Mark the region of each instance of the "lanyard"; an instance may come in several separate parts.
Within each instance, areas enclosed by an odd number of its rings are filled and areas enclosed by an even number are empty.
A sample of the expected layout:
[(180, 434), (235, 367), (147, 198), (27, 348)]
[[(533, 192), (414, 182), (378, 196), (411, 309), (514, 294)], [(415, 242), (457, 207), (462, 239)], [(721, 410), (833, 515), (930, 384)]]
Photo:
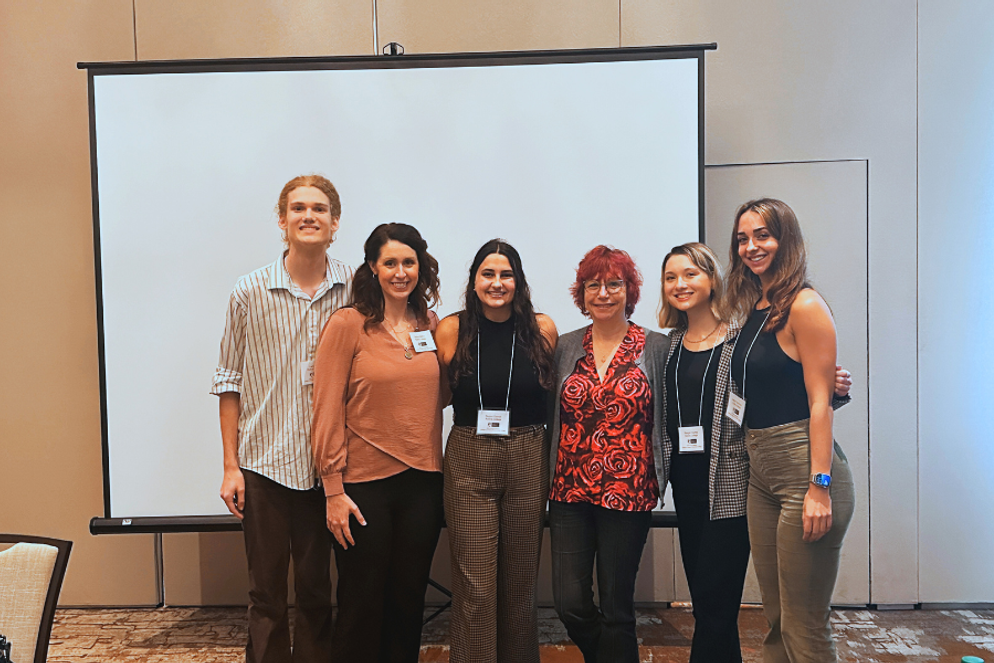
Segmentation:
[[(683, 339), (681, 338), (678, 348), (677, 358), (674, 379), (676, 390), (678, 417), (678, 427), (682, 428), (682, 410), (680, 398), (679, 377), (679, 373), (680, 360), (682, 353)], [(698, 426), (700, 426), (703, 418), (703, 403), (707, 378), (715, 350), (718, 344), (712, 347), (702, 380), (701, 392), (699, 408), (699, 417)]]
[(764, 321), (757, 331), (745, 354), (743, 365), (742, 390), (742, 397), (747, 399), (746, 387), (747, 367), (749, 356), (758, 337), (762, 332), (766, 325), (772, 313), (772, 306), (764, 319)]
[[(504, 411), (508, 410), (509, 406), (509, 398), (513, 373), (513, 362), (515, 349), (516, 329), (512, 333), (512, 341), (511, 356), (507, 392)], [(480, 341), (480, 332), (478, 327), (477, 338), (477, 373), (478, 389), (480, 401), (480, 409), (483, 410), (484, 408), (482, 396), (482, 387), (480, 377), (481, 370), (480, 365), (481, 344)]]

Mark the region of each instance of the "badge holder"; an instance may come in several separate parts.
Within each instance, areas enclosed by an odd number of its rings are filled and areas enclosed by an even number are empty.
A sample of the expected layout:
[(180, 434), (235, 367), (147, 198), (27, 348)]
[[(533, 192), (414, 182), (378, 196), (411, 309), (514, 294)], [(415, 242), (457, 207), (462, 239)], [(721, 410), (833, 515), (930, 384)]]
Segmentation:
[(729, 391), (729, 401), (726, 410), (726, 416), (740, 426), (742, 425), (744, 419), (745, 403), (746, 405), (745, 399)]
[(683, 454), (698, 453), (704, 453), (705, 449), (704, 443), (705, 433), (703, 426), (697, 426), (681, 427), (678, 429), (679, 435), (679, 453)]
[(510, 410), (497, 410), (479, 409), (478, 414), (477, 427), (476, 431), (477, 435), (510, 436)]
[(409, 333), (411, 344), (416, 352), (424, 352), (437, 350), (434, 340), (430, 331), (426, 330), (427, 331), (413, 331)]

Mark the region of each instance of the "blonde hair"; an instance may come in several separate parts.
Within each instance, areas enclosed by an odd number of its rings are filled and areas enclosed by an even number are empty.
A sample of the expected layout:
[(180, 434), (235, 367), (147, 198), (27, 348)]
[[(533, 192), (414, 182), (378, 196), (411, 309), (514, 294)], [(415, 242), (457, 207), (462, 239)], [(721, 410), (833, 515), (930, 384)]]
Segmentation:
[[(317, 174), (309, 174), (295, 177), (285, 184), (279, 196), (276, 208), (277, 215), (281, 221), (286, 218), (289, 194), (296, 189), (302, 187), (314, 187), (323, 192), (329, 198), (329, 210), (332, 218), (337, 219), (341, 217), (341, 206), (340, 197), (334, 185), (324, 176)], [(282, 238), (285, 246), (288, 245), (288, 239), (285, 231), (282, 231)]]
[(324, 176), (317, 174), (311, 174), (297, 176), (286, 183), (279, 196), (276, 210), (279, 218), (285, 218), (287, 210), (289, 193), (300, 187), (313, 187), (322, 191), (329, 199), (329, 210), (332, 217), (337, 218), (341, 216), (341, 206), (339, 194), (333, 184)]
[(687, 314), (671, 306), (668, 301), (664, 289), (664, 275), (667, 262), (674, 256), (685, 256), (708, 277), (711, 283), (711, 309), (715, 316), (721, 321), (727, 320), (724, 308), (724, 284), (717, 256), (707, 245), (699, 242), (690, 242), (673, 248), (664, 258), (661, 269), (661, 299), (657, 314), (657, 322), (661, 328), (673, 328), (686, 330), (688, 323)]

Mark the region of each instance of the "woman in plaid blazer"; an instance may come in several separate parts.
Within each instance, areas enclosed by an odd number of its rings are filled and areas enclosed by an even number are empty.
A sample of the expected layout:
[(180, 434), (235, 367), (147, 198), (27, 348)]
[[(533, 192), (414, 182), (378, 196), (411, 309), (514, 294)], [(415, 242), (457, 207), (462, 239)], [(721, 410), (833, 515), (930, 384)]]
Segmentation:
[(677, 516), (682, 559), (691, 594), (696, 625), (690, 657), (691, 663), (741, 663), (737, 621), (750, 550), (746, 517), (746, 498), (749, 476), (748, 456), (741, 427), (725, 415), (728, 404), (730, 366), (739, 327), (726, 321), (719, 305), (722, 300), (722, 280), (717, 256), (702, 243), (691, 243), (673, 248), (662, 263), (662, 297), (657, 319), (662, 328), (672, 328), (663, 384), (665, 415), (663, 442), (671, 451), (670, 479)]

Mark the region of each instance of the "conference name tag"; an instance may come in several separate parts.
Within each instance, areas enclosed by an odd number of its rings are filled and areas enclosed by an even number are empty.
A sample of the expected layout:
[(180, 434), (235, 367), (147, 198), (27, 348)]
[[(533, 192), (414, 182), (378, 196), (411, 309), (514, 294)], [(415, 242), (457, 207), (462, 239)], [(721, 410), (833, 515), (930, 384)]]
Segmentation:
[(479, 409), (478, 416), (476, 435), (509, 436), (510, 410), (497, 410)]
[(690, 426), (686, 427), (679, 427), (678, 431), (679, 435), (679, 453), (702, 453), (705, 451), (704, 438), (705, 434), (703, 426)]
[(314, 364), (313, 360), (301, 362), (301, 377), (303, 385), (312, 385), (314, 376)]
[(409, 333), (411, 343), (416, 352), (423, 352), (436, 350), (436, 346), (430, 331), (413, 331)]
[(726, 416), (731, 419), (737, 424), (741, 426), (744, 418), (744, 414), (746, 403), (745, 399), (733, 393), (729, 393), (729, 401), (726, 410)]

